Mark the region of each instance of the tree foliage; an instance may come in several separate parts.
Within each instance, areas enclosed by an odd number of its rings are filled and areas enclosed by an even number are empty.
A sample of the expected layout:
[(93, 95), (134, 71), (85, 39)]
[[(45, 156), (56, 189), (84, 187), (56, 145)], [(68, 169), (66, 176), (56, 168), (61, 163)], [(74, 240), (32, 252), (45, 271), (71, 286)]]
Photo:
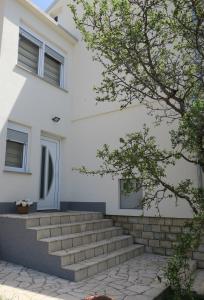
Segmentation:
[(202, 230), (201, 230), (204, 225), (204, 215), (200, 214), (194, 217), (193, 221), (188, 220), (190, 221), (185, 224), (184, 231), (179, 237), (178, 242), (176, 242), (174, 249), (175, 249), (175, 253), (172, 257), (168, 262), (168, 265), (166, 271), (166, 276), (173, 289), (174, 293), (174, 298), (171, 300), (178, 300), (185, 299), (194, 300), (194, 294), (191, 290), (193, 281), (193, 277), (191, 272), (191, 268), (189, 262), (189, 257), (192, 252), (199, 247), (200, 241), (202, 234)]

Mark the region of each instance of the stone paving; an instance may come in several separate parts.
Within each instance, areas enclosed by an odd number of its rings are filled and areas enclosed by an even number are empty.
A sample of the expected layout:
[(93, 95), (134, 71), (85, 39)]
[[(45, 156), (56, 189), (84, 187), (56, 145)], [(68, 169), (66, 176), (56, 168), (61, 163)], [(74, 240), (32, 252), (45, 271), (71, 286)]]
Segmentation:
[(196, 293), (200, 295), (204, 295), (204, 270), (200, 270), (202, 269), (198, 270), (195, 273), (195, 280), (193, 285), (193, 289)]
[(167, 258), (162, 256), (149, 254), (144, 254), (128, 261), (118, 266), (114, 267), (95, 276), (77, 283), (71, 282), (65, 280), (16, 265), (2, 261), (0, 261), (0, 300), (70, 300), (83, 300), (87, 295), (104, 294), (116, 300), (151, 300), (160, 293), (165, 288), (165, 284), (160, 282), (158, 278), (162, 278), (167, 260)]

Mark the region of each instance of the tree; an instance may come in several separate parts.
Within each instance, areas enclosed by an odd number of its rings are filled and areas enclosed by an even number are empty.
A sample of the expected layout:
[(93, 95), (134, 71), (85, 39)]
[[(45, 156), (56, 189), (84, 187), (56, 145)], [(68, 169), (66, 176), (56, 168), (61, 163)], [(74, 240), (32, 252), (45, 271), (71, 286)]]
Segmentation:
[[(199, 167), (204, 172), (204, 12), (202, 0), (78, 0), (70, 5), (77, 26), (80, 31), (87, 46), (94, 54), (93, 58), (103, 65), (102, 81), (100, 86), (96, 88), (97, 101), (119, 101), (123, 110), (134, 102), (143, 104), (155, 119), (155, 126), (160, 126), (164, 121), (173, 124), (173, 129), (168, 132), (171, 145), (169, 150), (163, 149), (158, 145), (155, 137), (150, 135), (150, 129), (145, 125), (143, 131), (132, 133), (120, 139), (120, 148), (112, 149), (107, 145), (98, 151), (97, 155), (103, 162), (99, 169), (95, 171), (90, 171), (83, 167), (79, 170), (83, 173), (104, 175), (108, 174), (119, 175), (126, 179), (127, 190), (131, 190), (131, 179), (135, 178), (137, 190), (143, 188), (144, 192), (143, 205), (149, 207), (154, 203), (158, 204), (162, 199), (181, 198), (187, 201), (196, 216), (202, 215), (204, 210), (204, 191), (202, 187), (196, 187), (190, 179), (183, 179), (175, 185), (169, 182), (166, 174), (169, 167), (174, 167), (179, 160), (185, 160), (189, 164)], [(78, 7), (83, 14), (78, 14)]]
[[(94, 59), (100, 62), (104, 67), (102, 85), (96, 89), (97, 101), (120, 101), (122, 110), (133, 102), (140, 102), (148, 108), (150, 114), (155, 116), (157, 126), (166, 121), (176, 123), (175, 129), (169, 132), (172, 147), (169, 151), (161, 149), (157, 146), (155, 137), (149, 136), (149, 129), (145, 126), (144, 130), (120, 139), (121, 148), (111, 151), (106, 144), (98, 153), (98, 157), (103, 159), (104, 163), (100, 170), (91, 173), (102, 174), (122, 175), (124, 179), (136, 178), (138, 189), (143, 188), (145, 192), (143, 203), (149, 206), (153, 200), (159, 201), (173, 196), (185, 199), (196, 214), (204, 207), (203, 191), (193, 186), (191, 180), (183, 180), (174, 186), (166, 181), (166, 168), (175, 165), (177, 160), (183, 159), (188, 163), (199, 166), (204, 171), (204, 83), (203, 79), (204, 71), (204, 11), (202, 5), (202, 0), (175, 0), (171, 1), (163, 0), (111, 0), (96, 0), (90, 1), (78, 0), (76, 4), (82, 7), (83, 14), (79, 16), (75, 5), (70, 5), (77, 25), (82, 34), (88, 48), (94, 52)], [(151, 162), (148, 157), (152, 157)]]

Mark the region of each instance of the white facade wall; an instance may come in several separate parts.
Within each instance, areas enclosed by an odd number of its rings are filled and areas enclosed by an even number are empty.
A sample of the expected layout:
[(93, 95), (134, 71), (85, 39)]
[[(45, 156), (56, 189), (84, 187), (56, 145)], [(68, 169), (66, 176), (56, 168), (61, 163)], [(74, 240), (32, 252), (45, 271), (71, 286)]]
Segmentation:
[[(49, 25), (41, 19), (31, 11), (27, 9), (17, 1), (7, 0), (5, 3), (2, 40), (2, 48), (0, 62), (0, 87), (1, 91), (0, 96), (0, 155), (0, 188), (1, 192), (0, 197), (0, 202), (13, 202), (17, 200), (28, 198), (36, 202), (39, 198), (40, 153), (40, 138), (42, 131), (46, 132), (49, 136), (55, 136), (61, 139), (61, 156), (70, 151), (69, 139), (70, 133), (70, 112), (69, 79), (71, 72), (72, 51), (73, 45), (66, 40), (49, 27)], [(22, 69), (17, 66), (19, 31), (19, 26), (26, 26), (32, 32), (49, 43), (55, 49), (64, 55), (65, 59), (65, 91), (55, 87), (39, 78)], [(7, 120), (20, 124), (29, 128), (31, 133), (29, 148), (29, 172), (33, 174), (18, 174), (4, 171), (5, 159), (6, 136)], [(67, 172), (62, 166), (61, 160), (61, 179), (60, 183), (61, 199), (67, 200), (69, 182), (64, 178), (70, 177)], [(62, 120), (57, 124), (51, 120), (53, 116), (59, 116)], [(66, 163), (69, 164), (69, 159)]]
[[(120, 137), (128, 133), (141, 129), (144, 123), (149, 124), (152, 129), (152, 133), (156, 135), (160, 144), (167, 148), (169, 142), (167, 138), (167, 129), (165, 125), (155, 129), (149, 116), (141, 105), (134, 105), (121, 112), (118, 103), (103, 103), (96, 105), (93, 86), (99, 84), (101, 67), (91, 59), (91, 55), (86, 49), (75, 27), (67, 6), (67, 0), (60, 0), (49, 10), (52, 16), (58, 15), (60, 24), (80, 40), (75, 45), (59, 35), (45, 21), (46, 17), (40, 17), (20, 3), (21, 1), (6, 0), (5, 5), (3, 26), (0, 24), (3, 29), (2, 34), (0, 65), (0, 148), (0, 202), (12, 202), (24, 198), (31, 198), (34, 202), (39, 200), (40, 150), (40, 138), (42, 131), (47, 132), (49, 136), (57, 136), (61, 140), (60, 201), (85, 202), (106, 202), (106, 212), (110, 214), (133, 215), (149, 215), (153, 216), (157, 213), (154, 207), (149, 211), (133, 210), (120, 210), (119, 205), (119, 193), (118, 178), (113, 179), (107, 176), (103, 178), (82, 175), (72, 171), (72, 167), (78, 167), (85, 165), (91, 169), (97, 168), (100, 162), (96, 159), (96, 150), (105, 143), (109, 144), (113, 147), (117, 146)], [(34, 32), (50, 43), (54, 47), (64, 54), (66, 62), (65, 87), (68, 92), (55, 87), (21, 69), (17, 65), (19, 26), (24, 23)], [(31, 175), (4, 172), (7, 120), (21, 124), (29, 128), (31, 133), (31, 142), (29, 146), (29, 170)], [(191, 217), (192, 213), (188, 205), (182, 200), (177, 203), (170, 201), (163, 201), (160, 206), (162, 216), (175, 217)], [(193, 179), (197, 184), (197, 168), (187, 168), (184, 163), (180, 163), (175, 170), (169, 170), (169, 180), (176, 182), (185, 176)], [(55, 115), (61, 118), (60, 124), (53, 123), (51, 119)]]
[[(134, 105), (121, 112), (119, 103), (100, 103), (96, 104), (93, 87), (100, 83), (100, 76), (101, 66), (91, 60), (91, 55), (86, 49), (84, 44), (81, 40), (80, 34), (76, 29), (71, 14), (66, 6), (67, 0), (59, 0), (49, 12), (53, 16), (58, 15), (60, 23), (79, 39), (77, 46), (74, 51), (73, 58), (73, 65), (71, 97), (71, 101), (72, 107), (71, 111), (72, 121), (72, 140), (71, 144), (72, 154), (71, 161), (74, 167), (78, 167), (84, 165), (91, 169), (97, 169), (100, 163), (96, 158), (96, 152), (105, 142), (115, 148), (119, 143), (119, 138), (124, 135), (131, 132), (142, 129), (144, 123), (147, 123), (152, 128), (152, 132), (157, 138), (160, 145), (164, 147), (168, 147), (169, 143), (167, 132), (169, 127), (165, 124), (158, 128), (154, 128), (153, 123), (142, 105)], [(119, 209), (119, 189), (118, 178), (113, 179), (108, 176), (103, 178), (83, 175), (74, 172), (72, 176), (72, 201), (87, 202), (106, 202), (106, 210), (109, 214), (132, 215), (147, 215), (154, 216), (159, 213), (153, 206), (151, 210), (142, 211), (138, 210)], [(167, 200), (160, 203), (160, 212), (162, 216), (171, 217), (192, 217), (192, 211), (186, 202), (182, 200), (178, 201)], [(183, 178), (191, 178), (197, 184), (197, 168), (187, 166), (184, 162), (180, 162), (176, 169), (169, 170), (168, 175), (170, 181), (176, 183)]]
[(3, 26), (4, 12), (4, 0), (2, 0), (0, 3), (0, 55), (1, 53), (1, 44), (2, 38)]

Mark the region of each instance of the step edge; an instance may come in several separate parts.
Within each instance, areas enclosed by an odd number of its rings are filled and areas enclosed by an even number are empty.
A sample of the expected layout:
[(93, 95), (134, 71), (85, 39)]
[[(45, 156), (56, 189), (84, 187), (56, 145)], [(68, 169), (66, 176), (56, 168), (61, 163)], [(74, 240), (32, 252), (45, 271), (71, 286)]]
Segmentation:
[[(87, 263), (83, 263), (83, 261), (80, 263), (70, 265), (62, 266), (62, 268), (68, 270), (76, 272), (84, 269), (85, 268), (92, 266), (99, 263), (103, 262), (119, 255), (125, 254), (132, 251), (137, 250), (144, 250), (144, 245), (139, 245), (135, 244), (130, 246), (122, 248), (119, 250), (114, 251), (110, 253), (107, 255), (97, 256), (97, 260), (98, 259), (101, 261), (95, 261), (87, 260)], [(71, 267), (76, 265), (80, 265), (79, 268), (72, 268), (74, 267)], [(140, 255), (141, 253), (137, 254)], [(100, 259), (101, 257), (101, 260)]]
[(101, 233), (108, 231), (115, 230), (123, 230), (121, 229), (123, 228), (119, 227), (111, 226), (113, 227), (109, 227), (102, 229), (91, 231), (87, 231), (79, 233), (64, 235), (57, 236), (55, 237), (51, 237), (40, 239), (37, 241), (44, 242), (53, 242), (63, 240), (69, 238), (73, 238), (80, 237), (85, 235)]
[(41, 230), (52, 229), (63, 227), (78, 225), (89, 224), (95, 223), (104, 222), (112, 221), (112, 219), (97, 219), (95, 220), (88, 221), (76, 222), (68, 223), (56, 224), (52, 224), (44, 226), (39, 226), (29, 227), (26, 229), (39, 231)]
[[(57, 252), (64, 251), (66, 251), (66, 249), (65, 250), (61, 250), (54, 252), (53, 252), (49, 254), (54, 255), (60, 257), (65, 257), (65, 256), (74, 254), (78, 253), (82, 251), (84, 251), (95, 248), (96, 247), (101, 245), (102, 246), (107, 245), (114, 242), (121, 241), (132, 238), (132, 236), (130, 235), (120, 235), (122, 236), (117, 236), (112, 238), (110, 238), (114, 240), (107, 239), (92, 243), (87, 245), (88, 244), (83, 245), (78, 247), (79, 246), (72, 248), (68, 248), (67, 250), (70, 250), (70, 253), (65, 253), (61, 255), (59, 254), (57, 254)], [(80, 249), (77, 249), (78, 248)]]

